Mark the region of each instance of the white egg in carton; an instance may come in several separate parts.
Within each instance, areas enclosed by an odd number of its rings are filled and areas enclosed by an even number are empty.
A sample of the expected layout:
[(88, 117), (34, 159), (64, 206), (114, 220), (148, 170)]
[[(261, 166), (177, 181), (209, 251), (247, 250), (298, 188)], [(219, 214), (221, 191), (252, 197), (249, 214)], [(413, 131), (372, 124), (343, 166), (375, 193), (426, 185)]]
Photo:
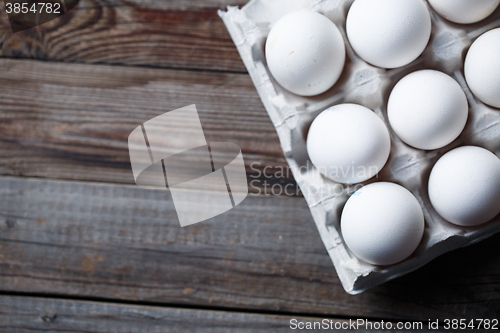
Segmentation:
[[(357, 294), (377, 285), (415, 270), (443, 253), (475, 243), (500, 231), (500, 217), (476, 227), (462, 227), (449, 223), (439, 216), (430, 203), (427, 186), (431, 169), (441, 156), (456, 147), (470, 145), (483, 147), (500, 156), (500, 110), (487, 106), (474, 97), (467, 86), (464, 76), (464, 60), (471, 43), (484, 32), (500, 26), (500, 7), (486, 19), (475, 24), (461, 25), (446, 21), (429, 6), (432, 22), (432, 33), (431, 38), (423, 54), (408, 65), (394, 69), (384, 69), (372, 66), (359, 58), (350, 46), (345, 30), (345, 20), (353, 0), (252, 0), (242, 8), (228, 7), (227, 12), (219, 12), (237, 48), (279, 136), (285, 156), (307, 202), (323, 242), (331, 258), (345, 290), (351, 294)], [(360, 104), (374, 111), (389, 125), (387, 115), (387, 103), (391, 90), (402, 77), (420, 69), (432, 69), (441, 71), (453, 77), (466, 93), (469, 105), (469, 116), (466, 127), (460, 136), (448, 146), (435, 150), (419, 150), (405, 144), (391, 131), (391, 154), (386, 165), (376, 177), (357, 185), (345, 185), (336, 183), (320, 174), (309, 159), (306, 147), (307, 132), (311, 123), (320, 112), (334, 105), (345, 103)], [(349, 196), (363, 185), (381, 181), (392, 182), (403, 186), (414, 194), (422, 207), (425, 218), (425, 228), (423, 237), (417, 249), (411, 256), (399, 263), (387, 266), (370, 265), (354, 256), (346, 246), (340, 232), (340, 219), (343, 208)], [(275, 82), (268, 69), (264, 52), (266, 39), (271, 28), (283, 16), (300, 8), (319, 12), (332, 20), (340, 30), (345, 41), (347, 54), (345, 67), (337, 83), (323, 94), (311, 97), (303, 97), (290, 93)]]

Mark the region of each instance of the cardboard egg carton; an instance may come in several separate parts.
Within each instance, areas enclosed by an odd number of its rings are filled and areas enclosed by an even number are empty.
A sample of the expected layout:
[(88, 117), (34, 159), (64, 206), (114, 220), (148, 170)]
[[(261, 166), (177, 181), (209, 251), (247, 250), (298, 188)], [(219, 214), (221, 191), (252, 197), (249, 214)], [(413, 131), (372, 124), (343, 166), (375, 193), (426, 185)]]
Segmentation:
[[(500, 231), (500, 216), (485, 224), (475, 227), (460, 227), (447, 222), (439, 216), (430, 203), (427, 191), (427, 184), (430, 172), (435, 163), (443, 154), (456, 147), (466, 145), (482, 146), (500, 156), (500, 110), (486, 106), (474, 97), (468, 88), (463, 75), (463, 65), (467, 50), (473, 41), (484, 32), (500, 26), (500, 8), (484, 21), (470, 25), (454, 24), (442, 18), (428, 6), (432, 21), (432, 36), (423, 54), (412, 63), (401, 68), (386, 70), (369, 65), (356, 55), (349, 44), (345, 31), (345, 20), (352, 0), (252, 0), (242, 8), (231, 7), (219, 12), (236, 46), (278, 134), (286, 159), (307, 202), (318, 230), (345, 290), (351, 294), (356, 294), (417, 269), (443, 253), (478, 242)], [(375, 266), (358, 259), (347, 248), (340, 232), (340, 218), (343, 207), (350, 195), (361, 186), (378, 181), (394, 182), (407, 188), (415, 195), (423, 208), (426, 224), (422, 241), (416, 251), (407, 259), (397, 264), (388, 266)], [(341, 31), (346, 45), (347, 55), (344, 71), (336, 84), (329, 90), (321, 95), (310, 97), (297, 96), (285, 90), (273, 79), (267, 67), (264, 53), (266, 37), (275, 22), (288, 13), (300, 9), (306, 9), (320, 12), (332, 20)], [(392, 145), (389, 160), (378, 176), (361, 184), (347, 185), (336, 183), (322, 176), (310, 161), (306, 149), (307, 131), (313, 119), (322, 111), (329, 107), (341, 103), (356, 103), (370, 108), (383, 119), (391, 132)], [(422, 69), (433, 69), (441, 71), (455, 78), (466, 93), (469, 104), (469, 117), (466, 127), (457, 140), (442, 149), (427, 151), (415, 149), (403, 143), (390, 128), (387, 118), (386, 106), (389, 95), (395, 84), (407, 74)]]

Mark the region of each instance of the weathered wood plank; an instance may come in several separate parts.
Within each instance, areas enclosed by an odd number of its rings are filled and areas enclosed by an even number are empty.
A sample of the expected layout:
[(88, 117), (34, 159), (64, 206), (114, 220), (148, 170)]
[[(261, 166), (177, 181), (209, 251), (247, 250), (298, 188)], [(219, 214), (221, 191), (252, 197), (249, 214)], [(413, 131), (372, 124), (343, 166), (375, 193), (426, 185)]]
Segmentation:
[(500, 235), (473, 246), (447, 254), (414, 273), (356, 296), (347, 295), (343, 290), (317, 232), (304, 200), (299, 197), (274, 197), (250, 196), (236, 208), (206, 222), (183, 228), (179, 227), (169, 192), (140, 189), (135, 186), (101, 184), (2, 177), (0, 181), (0, 291), (59, 294), (110, 299), (136, 300), (166, 304), (179, 304), (322, 314), (334, 317), (341, 316), (392, 319), (416, 319), (426, 321), (433, 318), (498, 318), (500, 314)]
[(163, 1), (81, 0), (77, 7), (59, 18), (34, 28), (13, 34), (3, 4), (0, 7), (0, 55), (6, 57), (18, 57), (71, 62), (119, 64), (201, 69), (247, 72), (228, 33), (217, 13), (217, 8), (224, 8), (228, 5), (241, 5), (247, 2), (242, 0), (184, 1)]
[(258, 315), (213, 311), (200, 311), (183, 309), (122, 305), (76, 301), (41, 299), (34, 298), (0, 297), (0, 331), (11, 332), (55, 331), (94, 332), (119, 332), (123, 333), (130, 332), (136, 333), (141, 332), (188, 332), (192, 333), (201, 332), (285, 332), (289, 331), (289, 317), (280, 316)]
[[(297, 327), (300, 322), (301, 327), (316, 327), (316, 329), (308, 329), (307, 332), (321, 332), (329, 327), (347, 328), (355, 321), (326, 318), (317, 318), (293, 316), (255, 314), (235, 312), (183, 309), (168, 307), (145, 306), (116, 304), (111, 303), (27, 297), (0, 296), (0, 331), (11, 332), (41, 332), (52, 331), (105, 333), (109, 332), (132, 333), (142, 332), (181, 333), (222, 333), (226, 332), (255, 333), (270, 332), (274, 333), (289, 332), (291, 327)], [(370, 326), (360, 326), (359, 332), (367, 332)], [(389, 332), (402, 332), (403, 330), (394, 329)], [(429, 330), (425, 329), (418, 331), (426, 332)], [(337, 329), (342, 332), (348, 329)], [(371, 327), (376, 324), (371, 321)], [(397, 323), (391, 323), (395, 328)]]
[(127, 139), (131, 131), (144, 122), (165, 112), (193, 104), (197, 105), (208, 142), (223, 141), (233, 142), (241, 147), (247, 166), (249, 182), (257, 178), (263, 181), (250, 190), (255, 192), (263, 186), (265, 166), (268, 183), (272, 185), (276, 183), (295, 184), (292, 176), (288, 171), (275, 130), (248, 76), (243, 74), (215, 73), (92, 65), (50, 63), (37, 61), (0, 59), (0, 174), (9, 175), (125, 183), (134, 184), (128, 152)]

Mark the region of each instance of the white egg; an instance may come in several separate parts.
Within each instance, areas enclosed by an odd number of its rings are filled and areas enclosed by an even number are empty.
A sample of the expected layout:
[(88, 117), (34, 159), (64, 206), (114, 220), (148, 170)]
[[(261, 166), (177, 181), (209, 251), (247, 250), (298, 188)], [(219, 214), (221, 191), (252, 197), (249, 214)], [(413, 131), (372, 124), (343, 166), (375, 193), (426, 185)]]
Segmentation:
[(498, 7), (500, 0), (429, 0), (429, 2), (436, 12), (446, 19), (453, 22), (463, 24), (475, 23), (484, 19), (490, 15)]
[(341, 232), (348, 248), (359, 258), (369, 263), (377, 265), (389, 265), (397, 263), (405, 259), (415, 251), (422, 238), (425, 225), (423, 211), (417, 200), (410, 191), (399, 185), (386, 182), (373, 183), (362, 188), (353, 194), (346, 203), (341, 216)]
[(465, 62), (465, 75), (467, 83), (473, 94), (483, 102), (493, 107), (500, 108), (500, 27), (489, 31), (480, 36), (471, 46), (467, 54)]
[(391, 144), (388, 129), (380, 118), (371, 110), (360, 105), (352, 104), (340, 104), (324, 111), (316, 117), (309, 129), (307, 140), (307, 150), (310, 158), (315, 167), (325, 176), (337, 182), (349, 184), (361, 182), (371, 178), (377, 174), (386, 163), (390, 153)]
[(346, 24), (347, 35), (350, 43), (355, 52), (364, 60), (373, 65), (384, 68), (395, 68), (404, 66), (415, 60), (424, 50), (430, 38), (431, 32), (431, 22), (430, 15), (426, 6), (422, 0), (355, 0), (348, 13)]
[(463, 146), (450, 151), (440, 158), (431, 171), (428, 188), (430, 201), (435, 209), (443, 218), (452, 223), (462, 226), (475, 226), (487, 222), (500, 213), (500, 159), (494, 154), (483, 148), (471, 146)]
[(433, 70), (422, 70), (409, 74), (399, 81), (393, 89), (390, 95), (387, 108), (389, 121), (392, 128), (401, 140), (413, 147), (428, 150), (440, 148), (449, 144), (457, 138), (463, 130), (466, 124), (468, 116), (468, 104), (466, 96), (459, 83), (449, 76), (441, 72)]
[(334, 23), (326, 17), (316, 12), (303, 10), (290, 13), (281, 18), (272, 28), (268, 36), (265, 47), (266, 59), (270, 72), (276, 81), (287, 90), (295, 94), (305, 96), (311, 96), (320, 94), (331, 88), (337, 81), (341, 74), (345, 63), (345, 45), (341, 33)]

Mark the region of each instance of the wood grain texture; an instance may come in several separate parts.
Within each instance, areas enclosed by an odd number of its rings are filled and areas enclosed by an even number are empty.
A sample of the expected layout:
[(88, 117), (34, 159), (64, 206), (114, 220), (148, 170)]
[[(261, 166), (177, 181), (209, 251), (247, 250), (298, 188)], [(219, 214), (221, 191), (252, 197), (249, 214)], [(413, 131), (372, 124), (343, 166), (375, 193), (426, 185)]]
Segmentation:
[(0, 161), (0, 174), (123, 183), (134, 184), (126, 141), (130, 132), (145, 121), (164, 113), (188, 105), (196, 103), (207, 141), (212, 142), (234, 142), (242, 149), (247, 168), (249, 182), (256, 180), (250, 190), (254, 192), (269, 192), (272, 185), (279, 184), (296, 186), (282, 153), (276, 132), (248, 76), (243, 74), (213, 73), (203, 73), (188, 71), (92, 65), (52, 63), (37, 61), (0, 59)]
[[(0, 177), (0, 292), (73, 296), (93, 299), (139, 301), (171, 307), (157, 308), (68, 301), (0, 297), (0, 325), (11, 319), (4, 331), (60, 330), (95, 331), (97, 322), (110, 331), (165, 331), (164, 325), (182, 325), (187, 318), (193, 326), (178, 331), (224, 332), (248, 327), (248, 331), (278, 331), (284, 327), (283, 317), (175, 309), (172, 305), (212, 307), (242, 310), (247, 309), (332, 316), (420, 320), (454, 318), (498, 318), (500, 314), (500, 239), (498, 235), (469, 248), (444, 255), (418, 271), (354, 297), (347, 294), (342, 289), (302, 197), (250, 196), (234, 210), (200, 224), (180, 229), (169, 191), (143, 190), (134, 186), (126, 143), (129, 132), (143, 122), (165, 112), (190, 104), (197, 104), (208, 141), (231, 141), (242, 147), (249, 174), (263, 182), (262, 168), (272, 166), (270, 183), (293, 184), (292, 176), (279, 177), (275, 174), (286, 167), (276, 133), (247, 74), (237, 52), (215, 9), (240, 4), (247, 0), (173, 1), (82, 0), (78, 7), (65, 16), (34, 29), (12, 35), (3, 8), (0, 4), (0, 55), (4, 57), (34, 58), (46, 61), (0, 59), (0, 174), (14, 177)], [(70, 180), (25, 179), (21, 177), (39, 177)], [(146, 67), (110, 66), (118, 64)], [(249, 166), (257, 162), (256, 171)], [(196, 71), (171, 70), (182, 68)]]
[(105, 333), (109, 332), (132, 333), (143, 332), (180, 333), (215, 332), (219, 333), (230, 332), (256, 333), (265, 332), (289, 332), (289, 321), (291, 317), (283, 316), (257, 315), (231, 312), (209, 311), (143, 306), (137, 306), (64, 300), (55, 300), (35, 298), (9, 297), (0, 297), (0, 332), (29, 332), (64, 331)]
[(217, 10), (228, 5), (243, 5), (247, 0), (175, 1), (107, 0), (81, 0), (77, 7), (59, 18), (34, 28), (13, 34), (2, 2), (0, 6), (0, 55), (6, 57), (19, 57), (70, 62), (101, 63), (213, 70), (247, 72), (222, 21), (217, 14)]
[(498, 318), (500, 314), (500, 235), (470, 247), (444, 255), (420, 270), (356, 296), (348, 295), (342, 288), (318, 234), (303, 198), (251, 196), (233, 210), (205, 222), (183, 228), (179, 227), (169, 192), (142, 189), (132, 186), (3, 177), (0, 182), (0, 290), (7, 292), (39, 293), (150, 302), (166, 305), (182, 305), (318, 314), (334, 317), (338, 316), (420, 320), (454, 318)]
[(136, 306), (116, 305), (105, 303), (91, 303), (87, 302), (13, 297), (0, 297), (0, 332), (35, 332), (58, 331), (91, 332), (100, 333), (111, 332), (132, 333), (143, 332), (180, 333), (215, 332), (220, 333), (237, 331), (245, 333), (258, 332), (289, 332), (289, 317), (210, 311), (200, 311), (183, 309)]
[[(0, 296), (0, 332), (16, 333), (25, 332), (45, 332), (50, 331), (108, 333), (114, 332), (127, 333), (147, 333), (151, 332), (166, 333), (223, 333), (227, 332), (250, 333), (273, 333), (290, 332), (292, 327), (299, 322), (303, 325), (316, 325), (317, 329), (308, 329), (307, 332), (324, 332), (320, 325), (328, 325), (342, 327), (349, 327), (349, 320), (345, 320), (326, 318), (316, 318), (296, 316), (254, 314), (234, 312), (197, 310), (166, 307), (115, 304), (102, 302), (94, 302), (26, 297)], [(362, 327), (356, 332), (369, 332), (366, 327)], [(389, 332), (401, 332), (405, 330), (394, 329)]]

